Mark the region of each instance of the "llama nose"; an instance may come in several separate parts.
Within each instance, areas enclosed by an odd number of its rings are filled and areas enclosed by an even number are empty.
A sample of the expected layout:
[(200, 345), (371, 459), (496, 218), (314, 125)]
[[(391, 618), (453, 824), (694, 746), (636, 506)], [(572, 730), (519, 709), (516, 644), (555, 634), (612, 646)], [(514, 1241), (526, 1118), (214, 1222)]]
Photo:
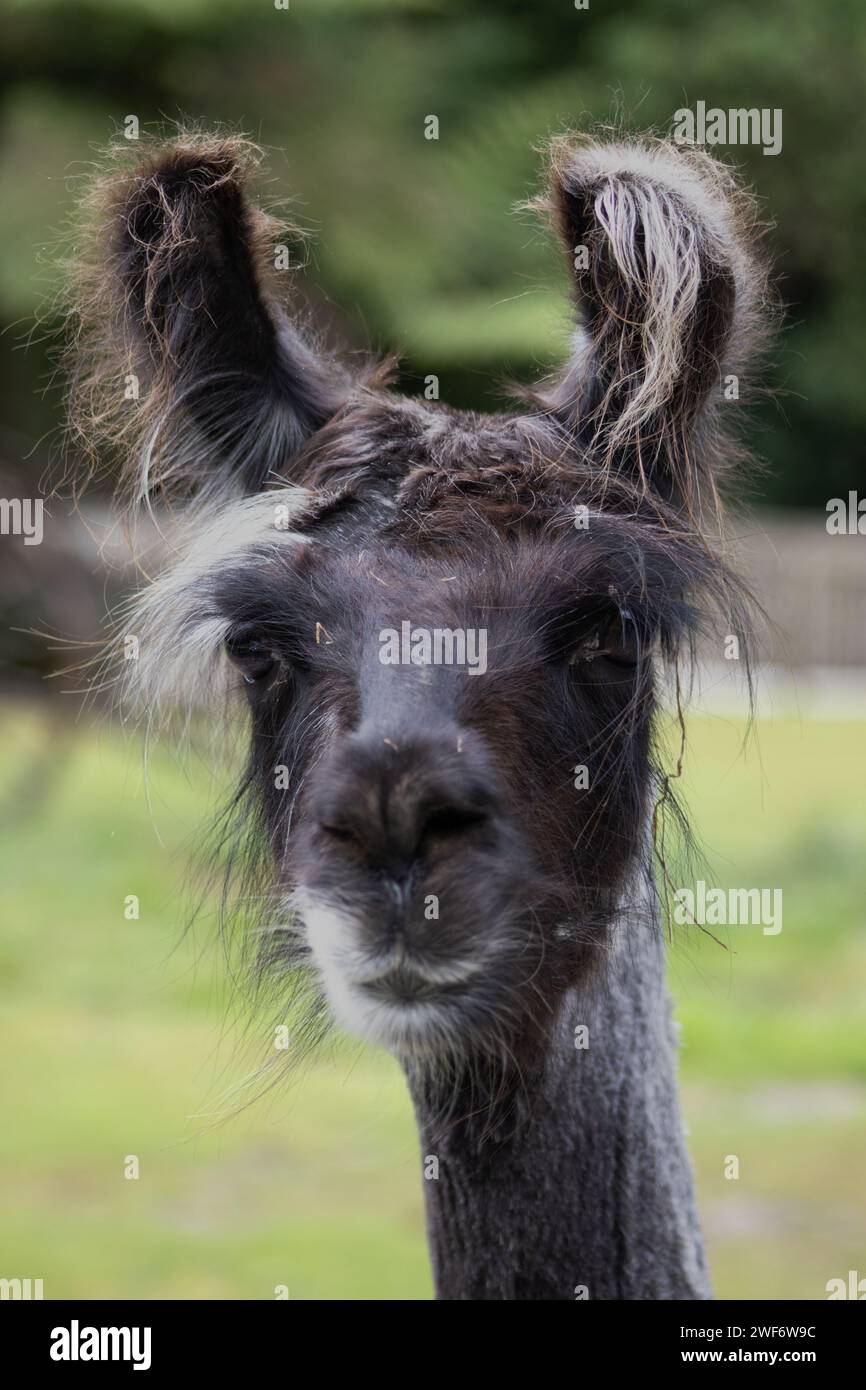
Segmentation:
[(321, 830), (333, 843), (344, 845), (348, 853), (362, 852), (370, 862), (390, 869), (399, 864), (406, 865), (438, 846), (457, 845), (474, 833), (489, 830), (497, 799), (477, 759), (463, 750), (461, 738), (396, 740), (371, 735), (354, 737), (340, 760), (342, 773), (319, 804), (318, 817)]

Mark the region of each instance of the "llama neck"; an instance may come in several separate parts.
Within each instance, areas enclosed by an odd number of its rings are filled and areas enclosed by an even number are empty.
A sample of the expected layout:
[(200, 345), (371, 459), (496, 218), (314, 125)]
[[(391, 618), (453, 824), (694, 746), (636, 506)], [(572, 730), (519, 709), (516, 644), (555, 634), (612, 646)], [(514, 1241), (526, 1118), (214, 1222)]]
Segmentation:
[[(674, 1042), (664, 975), (664, 949), (657, 921), (649, 917), (622, 925), (612, 937), (604, 973), (568, 994), (544, 1057), (528, 1070), (508, 1114), (493, 1132), (477, 1119), (478, 1098), (467, 1078), (457, 1105), (442, 1106), (428, 1080), (409, 1075), (421, 1135), (430, 1248), (439, 1299), (698, 1299), (711, 1297), (676, 1092)], [(588, 1046), (575, 1048), (575, 1027), (588, 1027)]]

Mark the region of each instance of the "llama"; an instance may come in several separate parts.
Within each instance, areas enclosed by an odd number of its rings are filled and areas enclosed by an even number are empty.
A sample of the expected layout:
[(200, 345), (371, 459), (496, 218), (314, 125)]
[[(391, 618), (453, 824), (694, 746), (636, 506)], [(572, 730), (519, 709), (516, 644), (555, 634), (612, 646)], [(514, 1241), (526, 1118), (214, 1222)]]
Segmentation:
[[(717, 613), (744, 629), (744, 593), (720, 553), (724, 481), (742, 457), (722, 382), (744, 376), (764, 338), (769, 298), (753, 202), (725, 167), (698, 149), (617, 133), (560, 137), (550, 150), (546, 192), (532, 202), (553, 218), (567, 252), (577, 310), (569, 360), (561, 373), (519, 394), (511, 412), (476, 414), (397, 393), (387, 366), (350, 364), (317, 342), (273, 260), (289, 233), (248, 192), (262, 153), (239, 137), (186, 131), (104, 170), (85, 199), (85, 238), (75, 259), (70, 434), (93, 468), (117, 460), (123, 495), (139, 509), (158, 499), (181, 516), (165, 571), (145, 586), (122, 625), (140, 644), (122, 679), (129, 699), (152, 722), (171, 710), (230, 712), (249, 725), (249, 759), (236, 807), (270, 890), (260, 931), (265, 968), (281, 982), (307, 979), (311, 1013), (392, 1050), (404, 1068), (420, 1134), (429, 1242), (439, 1299), (707, 1299), (711, 1293), (678, 1106), (661, 908), (653, 874), (661, 806), (674, 804), (655, 734), (659, 682)], [(460, 661), (460, 641), (484, 633), (485, 669)], [(432, 660), (430, 633), (447, 643), (457, 659)]]

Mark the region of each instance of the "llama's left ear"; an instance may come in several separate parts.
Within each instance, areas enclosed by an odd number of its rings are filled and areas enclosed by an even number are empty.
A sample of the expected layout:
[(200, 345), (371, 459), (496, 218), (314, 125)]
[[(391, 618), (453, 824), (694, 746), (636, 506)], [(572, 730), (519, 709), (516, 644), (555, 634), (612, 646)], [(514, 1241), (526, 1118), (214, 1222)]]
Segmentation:
[(119, 461), (122, 493), (133, 503), (156, 496), (209, 499), (254, 492), (272, 477), (291, 477), (291, 460), (306, 439), (332, 416), (346, 393), (346, 377), (315, 348), (285, 307), (289, 243), (287, 228), (250, 203), (244, 189), (261, 153), (242, 138), (181, 134), (177, 139), (139, 154), (114, 155), (115, 167), (95, 180), (83, 204), (85, 232), (71, 264), (70, 416), (72, 444), (95, 468), (113, 454)]
[(768, 324), (767, 274), (756, 248), (756, 206), (724, 165), (700, 151), (649, 138), (618, 140), (573, 136), (552, 146), (548, 195), (534, 204), (553, 212), (570, 258), (580, 316), (571, 363), (546, 402), (564, 419), (593, 464), (636, 481), (697, 517), (715, 500), (718, 475), (736, 454), (735, 433), (729, 426), (738, 399), (750, 391), (750, 367)]

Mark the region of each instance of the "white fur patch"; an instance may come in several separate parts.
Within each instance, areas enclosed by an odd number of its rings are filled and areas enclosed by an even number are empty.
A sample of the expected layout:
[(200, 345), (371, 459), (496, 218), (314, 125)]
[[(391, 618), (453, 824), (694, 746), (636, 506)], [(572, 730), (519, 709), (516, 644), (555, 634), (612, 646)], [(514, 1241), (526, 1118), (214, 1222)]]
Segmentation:
[[(367, 994), (363, 988), (364, 982), (373, 980), (377, 973), (368, 956), (358, 948), (360, 924), (352, 911), (335, 906), (303, 889), (298, 889), (293, 896), (293, 906), (303, 920), (306, 940), (322, 979), (327, 997), (337, 1020), (346, 1030), (365, 1040), (374, 1042), (398, 1054), (421, 1051), (433, 1044), (453, 1050), (453, 1017), (435, 999), (410, 1002), (395, 999), (393, 1003)], [(432, 984), (459, 984), (478, 972), (479, 966), (456, 963), (447, 967), (423, 971)]]
[(230, 624), (216, 604), (217, 580), (226, 567), (242, 562), (254, 564), (292, 545), (309, 544), (308, 538), (287, 529), (287, 522), (302, 511), (312, 495), (304, 488), (290, 487), (268, 491), (224, 506), (207, 522), (199, 512), (185, 527), (186, 546), (165, 572), (134, 598), (114, 640), (125, 658), (122, 682), (123, 694), (132, 707), (156, 719), (173, 706), (181, 705), (188, 711), (228, 692), (230, 667), (222, 647)]

